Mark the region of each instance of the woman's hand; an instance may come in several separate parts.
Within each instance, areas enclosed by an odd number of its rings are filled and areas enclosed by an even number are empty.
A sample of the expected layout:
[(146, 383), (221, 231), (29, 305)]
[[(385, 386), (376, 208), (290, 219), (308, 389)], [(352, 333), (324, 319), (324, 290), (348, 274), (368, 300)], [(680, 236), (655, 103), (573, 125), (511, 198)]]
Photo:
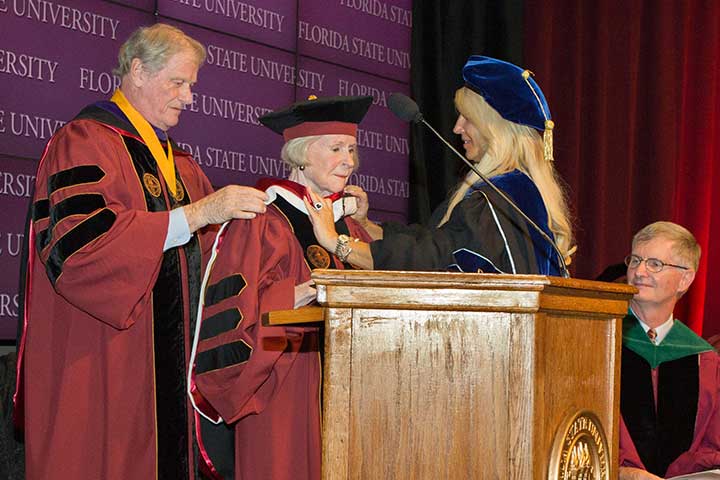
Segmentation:
[(373, 222), (368, 219), (369, 203), (367, 194), (361, 187), (354, 185), (349, 185), (345, 187), (344, 192), (356, 199), (357, 207), (357, 211), (350, 216), (361, 225), (373, 240), (379, 240), (383, 238), (383, 231), (381, 226)]
[[(312, 204), (306, 198), (302, 199), (305, 203), (309, 218), (313, 226), (313, 230), (318, 243), (331, 253), (335, 252), (338, 236), (334, 223), (332, 203), (330, 199), (325, 199), (308, 189), (308, 191), (312, 199)], [(314, 206), (320, 205), (319, 209)]]
[[(304, 200), (316, 239), (322, 246), (332, 254), (334, 254), (338, 240), (338, 235), (335, 227), (332, 208), (332, 202), (328, 199), (324, 199), (310, 190), (308, 190), (312, 200), (312, 205), (305, 197)], [(352, 244), (352, 250), (347, 258), (348, 261), (357, 268), (368, 269), (372, 269), (374, 264), (369, 244), (361, 241), (354, 241)], [(316, 209), (313, 205), (320, 205), (322, 208)], [(378, 230), (382, 231), (380, 227), (376, 226)], [(369, 224), (374, 225), (371, 221)]]
[(294, 308), (298, 308), (309, 304), (313, 302), (316, 298), (316, 291), (313, 280), (310, 280), (302, 284), (295, 286), (295, 291)]
[(369, 202), (367, 194), (361, 187), (354, 185), (347, 185), (344, 189), (344, 193), (355, 198), (357, 203), (357, 211), (350, 216), (361, 225), (364, 226), (369, 222), (368, 216), (369, 206)]

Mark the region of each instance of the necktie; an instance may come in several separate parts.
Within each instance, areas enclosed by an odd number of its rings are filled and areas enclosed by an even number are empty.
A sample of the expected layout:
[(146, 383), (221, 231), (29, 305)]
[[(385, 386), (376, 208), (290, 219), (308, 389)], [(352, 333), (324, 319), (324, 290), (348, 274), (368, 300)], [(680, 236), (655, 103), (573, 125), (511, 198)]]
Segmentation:
[(657, 336), (657, 332), (653, 329), (652, 328), (647, 331), (647, 335), (653, 344), (655, 344), (655, 341)]

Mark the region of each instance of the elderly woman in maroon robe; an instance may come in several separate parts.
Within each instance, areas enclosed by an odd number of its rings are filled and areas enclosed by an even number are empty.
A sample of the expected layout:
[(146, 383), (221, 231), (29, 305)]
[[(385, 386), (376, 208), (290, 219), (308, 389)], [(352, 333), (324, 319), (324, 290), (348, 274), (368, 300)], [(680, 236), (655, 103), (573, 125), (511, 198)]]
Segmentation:
[[(321, 448), (320, 439), (320, 392), (321, 370), (319, 326), (269, 327), (261, 323), (261, 314), (272, 310), (291, 309), (314, 299), (314, 291), (309, 283), (311, 270), (315, 268), (347, 268), (343, 254), (323, 248), (315, 238), (307, 209), (329, 208), (337, 230), (355, 238), (369, 239), (367, 233), (350, 217), (356, 210), (355, 197), (343, 195), (358, 188), (346, 184), (358, 164), (356, 129), (371, 104), (372, 97), (334, 97), (300, 102), (260, 118), (262, 123), (283, 136), (286, 142), (280, 156), (291, 168), (289, 179), (265, 179), (257, 186), (271, 198), (266, 214), (250, 221), (240, 220), (226, 223), (218, 234), (203, 284), (196, 342), (193, 349), (194, 370), (189, 373), (190, 397), (203, 418), (201, 454), (211, 466), (214, 478), (291, 479), (316, 479), (320, 477)], [(310, 203), (310, 192), (329, 201)]]

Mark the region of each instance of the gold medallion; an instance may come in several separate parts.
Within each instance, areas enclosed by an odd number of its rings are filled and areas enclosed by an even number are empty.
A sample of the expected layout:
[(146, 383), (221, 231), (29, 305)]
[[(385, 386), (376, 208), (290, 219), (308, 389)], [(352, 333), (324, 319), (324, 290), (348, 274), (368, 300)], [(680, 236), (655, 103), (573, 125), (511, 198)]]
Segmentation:
[(161, 186), (159, 181), (156, 177), (146, 172), (143, 176), (143, 182), (148, 192), (154, 197), (160, 197), (162, 191)]
[(306, 255), (308, 259), (314, 268), (320, 268), (324, 269), (330, 267), (330, 256), (328, 252), (322, 247), (318, 245), (310, 245), (306, 251)]
[(609, 473), (608, 457), (609, 453), (607, 440), (601, 423), (596, 415), (589, 411), (582, 411), (567, 417), (556, 434), (550, 459), (548, 480), (610, 480)]
[(179, 182), (176, 182), (176, 191), (174, 197), (177, 202), (178, 202), (182, 201), (185, 195), (185, 192), (181, 182), (177, 181)]

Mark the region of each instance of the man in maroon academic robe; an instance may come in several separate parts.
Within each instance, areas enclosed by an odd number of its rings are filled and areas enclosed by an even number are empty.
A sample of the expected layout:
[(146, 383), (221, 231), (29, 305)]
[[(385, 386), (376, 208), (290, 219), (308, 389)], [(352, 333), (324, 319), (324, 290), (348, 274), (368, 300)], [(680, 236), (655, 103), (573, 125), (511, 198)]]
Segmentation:
[(167, 136), (167, 130), (177, 124), (182, 109), (192, 101), (191, 88), (206, 54), (202, 45), (172, 26), (159, 24), (137, 30), (120, 49), (118, 73), (123, 80), (111, 100), (90, 105), (51, 138), (39, 164), (29, 227), (22, 337), (16, 398), (16, 418), (25, 430), (27, 479), (194, 479), (203, 467), (197, 453), (195, 416), (186, 395), (186, 379), (203, 259), (212, 232), (203, 233), (202, 227), (234, 218), (251, 218), (264, 211), (265, 194), (250, 188), (233, 186), (214, 192), (196, 162)]
[(692, 234), (681, 226), (668, 222), (657, 222), (644, 228), (633, 237), (632, 252), (626, 259), (628, 283), (638, 287), (638, 292), (630, 302), (630, 311), (623, 324), (623, 338), (621, 384), (620, 479), (656, 479), (720, 468), (720, 360), (713, 347), (672, 316), (674, 306), (694, 280), (700, 257), (700, 248)]

